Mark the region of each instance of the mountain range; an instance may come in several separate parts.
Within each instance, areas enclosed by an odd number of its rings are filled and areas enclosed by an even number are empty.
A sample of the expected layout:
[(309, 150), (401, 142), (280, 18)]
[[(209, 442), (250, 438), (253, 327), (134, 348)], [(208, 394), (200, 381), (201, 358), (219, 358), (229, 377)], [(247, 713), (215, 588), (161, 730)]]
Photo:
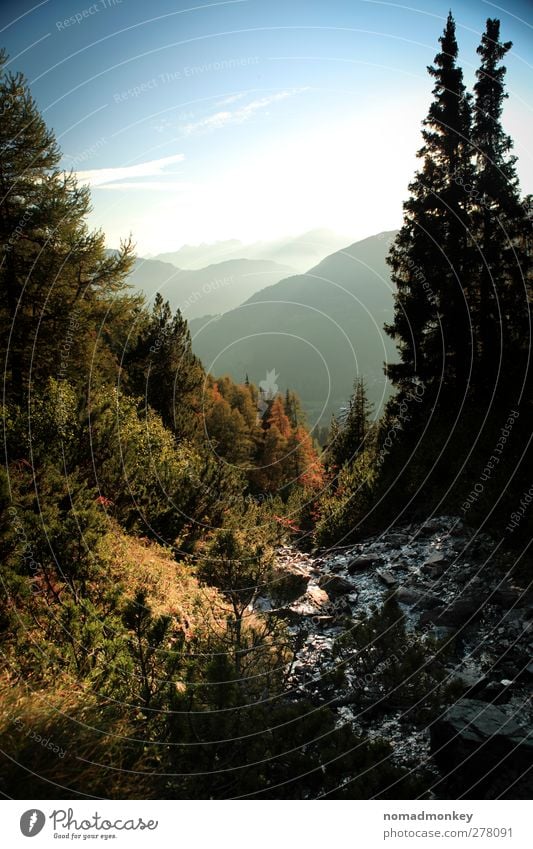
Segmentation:
[(348, 244), (349, 238), (322, 227), (297, 236), (248, 244), (235, 240), (220, 241), (212, 244), (207, 243), (196, 246), (186, 245), (176, 251), (159, 254), (149, 259), (170, 263), (181, 269), (201, 269), (207, 266), (231, 260), (236, 260), (245, 257), (249, 260), (268, 261), (290, 266), (294, 272), (303, 273), (327, 256)]
[(255, 293), (239, 306), (220, 316), (207, 316), (189, 321), (194, 349), (207, 369), (215, 375), (230, 374), (236, 381), (244, 381), (246, 374), (255, 384), (267, 379), (280, 390), (291, 388), (299, 394), (312, 422), (325, 424), (333, 411), (337, 412), (350, 396), (354, 379), (359, 375), (366, 378), (370, 398), (378, 410), (388, 395), (389, 387), (383, 372), (383, 362), (396, 359), (396, 347), (383, 330), (384, 323), (392, 319), (393, 293), (386, 257), (390, 240), (396, 233), (390, 231), (373, 236), (332, 253), (304, 274), (290, 276)]
[(292, 267), (269, 260), (231, 259), (199, 269), (181, 269), (172, 264), (154, 259), (146, 259), (138, 258), (129, 277), (130, 284), (145, 294), (150, 301), (158, 291), (168, 301), (174, 310), (178, 308), (187, 319), (203, 316), (207, 313), (223, 313), (239, 305), (258, 291), (277, 282), (293, 272)]

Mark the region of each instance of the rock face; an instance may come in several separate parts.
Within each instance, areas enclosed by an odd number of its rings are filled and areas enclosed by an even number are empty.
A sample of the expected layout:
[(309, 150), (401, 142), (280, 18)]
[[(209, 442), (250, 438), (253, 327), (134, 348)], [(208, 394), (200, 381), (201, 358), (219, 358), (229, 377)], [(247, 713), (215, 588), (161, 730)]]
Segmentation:
[(440, 769), (449, 798), (495, 798), (502, 794), (502, 798), (530, 798), (533, 788), (531, 769), (533, 762), (533, 741), (526, 731), (498, 707), (475, 699), (462, 699), (454, 704), (444, 715), (431, 726), (431, 748), (434, 759)]

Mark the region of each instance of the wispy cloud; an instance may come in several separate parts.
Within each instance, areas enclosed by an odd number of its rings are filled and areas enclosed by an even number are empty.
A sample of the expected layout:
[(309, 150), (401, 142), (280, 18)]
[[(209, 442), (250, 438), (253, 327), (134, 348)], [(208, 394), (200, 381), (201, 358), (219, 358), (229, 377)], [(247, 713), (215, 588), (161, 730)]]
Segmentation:
[(245, 122), (250, 119), (253, 115), (259, 111), (269, 107), (273, 103), (278, 102), (306, 90), (303, 88), (297, 88), (283, 91), (256, 99), (245, 105), (233, 110), (220, 111), (196, 122), (186, 124), (182, 129), (183, 135), (188, 136), (201, 132), (209, 132), (220, 128), (230, 124), (240, 124)]
[(140, 181), (134, 181), (112, 182), (97, 186), (100, 190), (145, 190), (156, 191), (175, 192), (185, 191), (194, 188), (194, 183), (180, 182), (171, 180), (165, 181)]
[(246, 92), (242, 92), (237, 94), (229, 96), (219, 101), (215, 106), (220, 107), (226, 106), (243, 99), (246, 95)]
[[(77, 171), (78, 182), (95, 187), (105, 188), (110, 184), (115, 184), (119, 181), (135, 178), (154, 177), (166, 175), (165, 169), (174, 164), (183, 161), (185, 154), (175, 154), (173, 155), (128, 166), (115, 167)], [(146, 185), (139, 181), (138, 188)], [(129, 187), (133, 187), (130, 182)]]

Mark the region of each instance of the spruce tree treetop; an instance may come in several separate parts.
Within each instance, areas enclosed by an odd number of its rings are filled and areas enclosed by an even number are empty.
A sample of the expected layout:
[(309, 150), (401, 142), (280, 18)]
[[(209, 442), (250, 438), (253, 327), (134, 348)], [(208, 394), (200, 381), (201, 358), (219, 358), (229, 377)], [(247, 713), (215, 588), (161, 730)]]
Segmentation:
[(422, 166), (409, 186), (410, 196), (404, 205), (404, 223), (392, 247), (388, 260), (396, 288), (394, 321), (385, 329), (399, 347), (400, 362), (387, 365), (386, 372), (394, 384), (405, 391), (417, 384), (438, 388), (445, 374), (451, 385), (462, 380), (461, 370), (468, 357), (466, 347), (468, 311), (466, 307), (469, 268), (467, 199), (461, 185), (471, 180), (470, 101), (464, 85), (462, 70), (457, 64), (458, 49), (453, 16), (449, 13), (440, 43), (440, 49), (428, 71), (434, 79), (433, 99), (423, 124), (422, 135), (424, 144), (418, 153)]

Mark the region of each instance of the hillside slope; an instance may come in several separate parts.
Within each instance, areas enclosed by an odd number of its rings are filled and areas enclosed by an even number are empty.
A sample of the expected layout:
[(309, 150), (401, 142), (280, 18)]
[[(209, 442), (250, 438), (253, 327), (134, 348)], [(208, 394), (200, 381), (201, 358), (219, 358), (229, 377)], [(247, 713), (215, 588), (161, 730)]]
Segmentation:
[(237, 306), (256, 292), (277, 282), (292, 272), (292, 267), (265, 260), (234, 259), (218, 263), (196, 270), (186, 270), (178, 268), (169, 263), (151, 259), (138, 258), (132, 271), (129, 276), (129, 281), (137, 290), (141, 291), (151, 300), (158, 291), (169, 301), (173, 309), (180, 308), (186, 318), (192, 318), (211, 313), (222, 313)]
[(387, 246), (393, 231), (365, 239), (329, 256), (305, 274), (292, 276), (261, 290), (240, 306), (221, 317), (203, 318), (191, 322), (194, 348), (208, 370), (215, 374), (229, 373), (236, 380), (244, 380), (246, 373), (254, 383), (264, 380), (267, 373), (275, 370), (280, 391), (289, 386), (299, 394), (313, 421), (321, 417), (327, 418), (349, 398), (354, 378), (361, 374), (367, 379), (370, 397), (379, 406), (388, 390), (383, 372), (383, 361), (395, 358), (395, 346), (383, 330), (384, 323), (391, 319), (393, 302), (389, 271), (386, 261)]

